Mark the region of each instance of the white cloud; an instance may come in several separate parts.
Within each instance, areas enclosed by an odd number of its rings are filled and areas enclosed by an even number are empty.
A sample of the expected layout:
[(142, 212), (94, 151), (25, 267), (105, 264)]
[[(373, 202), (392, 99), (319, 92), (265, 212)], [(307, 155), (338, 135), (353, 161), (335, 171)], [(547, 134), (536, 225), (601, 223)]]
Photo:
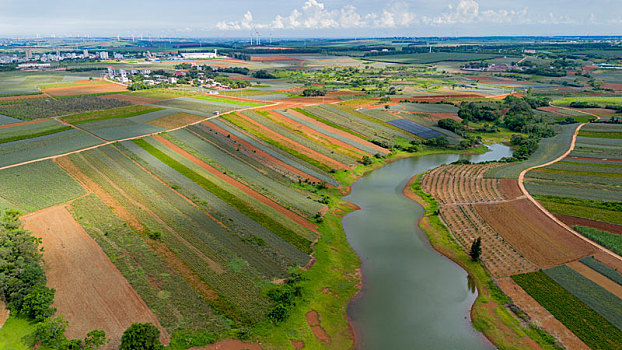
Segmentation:
[(247, 12), (242, 20), (228, 22), (224, 21), (217, 23), (217, 28), (221, 30), (238, 30), (254, 28), (289, 29), (333, 29), (375, 27), (389, 28), (400, 27), (407, 27), (415, 22), (416, 15), (408, 9), (408, 5), (403, 2), (393, 2), (379, 14), (374, 12), (363, 14), (359, 13), (355, 6), (347, 5), (338, 9), (327, 9), (324, 3), (314, 0), (306, 0), (300, 8), (292, 10), (289, 15), (276, 15), (270, 23), (254, 23), (252, 13)]
[(459, 0), (457, 4), (452, 4), (448, 5), (448, 10), (439, 16), (430, 18), (424, 18), (424, 22), (437, 25), (458, 24), (483, 23), (483, 22), (494, 23), (515, 23), (519, 22), (524, 23), (527, 21), (527, 9), (515, 10), (513, 9), (509, 10), (505, 9), (493, 10), (480, 10), (480, 6), (478, 2), (474, 0)]

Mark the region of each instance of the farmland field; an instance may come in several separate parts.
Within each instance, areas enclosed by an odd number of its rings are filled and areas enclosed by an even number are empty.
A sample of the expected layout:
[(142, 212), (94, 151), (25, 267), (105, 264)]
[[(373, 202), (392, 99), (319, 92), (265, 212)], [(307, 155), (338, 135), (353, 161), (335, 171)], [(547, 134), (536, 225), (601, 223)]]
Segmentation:
[(47, 120), (39, 123), (22, 125), (18, 125), (6, 128), (0, 128), (0, 144), (44, 136), (71, 129), (71, 127), (63, 125), (55, 120)]
[(427, 64), (440, 62), (457, 61), (465, 61), (489, 59), (501, 56), (500, 55), (471, 53), (454, 53), (434, 52), (432, 53), (420, 53), (397, 55), (392, 55), (374, 56), (366, 57), (366, 59), (373, 61), (387, 62), (405, 64)]
[(25, 212), (32, 212), (71, 200), (85, 194), (84, 189), (70, 177), (51, 160), (39, 162), (2, 170), (0, 170), (0, 197), (9, 202), (14, 206)]
[(526, 274), (512, 276), (513, 280), (517, 283), (539, 303), (543, 306), (590, 347), (594, 349), (615, 349), (618, 344), (622, 343), (622, 333), (612, 324), (593, 310), (580, 300), (570, 293), (543, 272), (539, 271)]
[(85, 113), (75, 114), (61, 118), (65, 122), (75, 125), (85, 123), (103, 120), (119, 118), (128, 118), (162, 110), (162, 108), (158, 108), (146, 106), (139, 105), (135, 106), (123, 107), (101, 111)]
[(61, 99), (47, 100), (27, 100), (19, 103), (8, 105), (0, 105), (0, 114), (11, 117), (24, 120), (29, 120), (41, 118), (45, 118), (90, 111), (109, 109), (131, 105), (126, 101), (122, 101), (114, 99), (101, 99), (95, 96), (81, 96), (77, 97), (69, 97)]

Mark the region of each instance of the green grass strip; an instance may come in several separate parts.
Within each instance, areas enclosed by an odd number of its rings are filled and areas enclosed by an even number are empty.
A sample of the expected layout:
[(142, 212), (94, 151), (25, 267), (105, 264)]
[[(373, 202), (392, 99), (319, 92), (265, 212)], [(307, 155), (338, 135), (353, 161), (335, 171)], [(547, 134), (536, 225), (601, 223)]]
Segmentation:
[(622, 139), (622, 132), (610, 131), (579, 131), (581, 132), (577, 135), (579, 136), (584, 137), (599, 138), (614, 139)]
[(243, 101), (225, 98), (214, 97), (202, 96), (191, 96), (190, 98), (198, 99), (203, 100), (214, 102), (218, 102), (236, 105), (246, 106), (253, 107), (265, 106), (267, 104), (247, 101)]
[(0, 144), (17, 141), (34, 138), (53, 134), (72, 129), (70, 126), (62, 126), (60, 127), (55, 129), (47, 130), (32, 134), (18, 135), (0, 139)]
[(555, 164), (565, 164), (579, 166), (599, 167), (612, 168), (622, 168), (622, 164), (614, 164), (596, 163), (580, 162), (564, 161), (560, 161)]
[(607, 320), (565, 289), (542, 271), (511, 276), (513, 280), (557, 319), (582, 340), (592, 349), (618, 349), (622, 341), (622, 332)]
[(607, 177), (614, 178), (622, 178), (622, 174), (599, 172), (601, 173), (585, 171), (565, 170), (560, 169), (542, 168), (532, 170), (535, 172), (547, 173), (560, 174), (570, 175), (585, 176)]
[(202, 187), (215, 195), (238, 210), (242, 213), (263, 226), (307, 254), (311, 254), (312, 250), (310, 246), (311, 242), (305, 238), (298, 235), (278, 222), (262, 213), (230, 193), (164, 153), (144, 140), (138, 139), (132, 141), (155, 157)]
[(71, 115), (61, 118), (65, 122), (70, 123), (75, 125), (97, 121), (110, 119), (127, 118), (162, 110), (165, 108), (145, 106), (140, 105), (136, 106), (122, 107), (108, 110), (93, 112), (89, 112)]

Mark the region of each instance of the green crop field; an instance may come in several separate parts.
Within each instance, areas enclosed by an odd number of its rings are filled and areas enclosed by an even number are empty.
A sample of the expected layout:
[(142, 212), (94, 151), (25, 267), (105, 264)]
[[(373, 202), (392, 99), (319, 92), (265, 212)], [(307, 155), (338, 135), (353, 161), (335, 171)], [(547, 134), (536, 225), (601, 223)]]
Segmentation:
[(544, 270), (545, 275), (546, 274), (575, 296), (618, 328), (622, 330), (622, 300), (602, 287), (565, 265), (561, 265), (550, 269)]
[(591, 349), (616, 349), (622, 342), (622, 332), (612, 324), (576, 297), (566, 290), (543, 272), (539, 271), (530, 273), (517, 275), (511, 277), (518, 284), (531, 296), (569, 329), (588, 345)]
[(498, 57), (503, 55), (493, 54), (465, 53), (456, 53), (434, 52), (432, 53), (416, 53), (412, 54), (372, 56), (365, 57), (366, 60), (385, 62), (407, 64), (427, 64), (441, 62), (448, 62), (455, 61), (460, 62), (464, 61), (481, 60), (489, 59)]
[[(622, 285), (622, 274), (619, 272), (611, 268), (597, 260), (591, 257), (587, 257), (580, 259), (580, 263), (581, 262), (596, 271), (607, 277), (618, 284)], [(573, 228), (578, 229), (576, 228), (580, 226), (574, 226)]]
[(109, 109), (130, 105), (130, 102), (113, 99), (104, 99), (93, 96), (73, 96), (65, 98), (46, 100), (28, 100), (13, 104), (7, 105), (0, 105), (0, 114), (24, 120), (28, 120), (53, 117), (90, 111)]
[(54, 120), (49, 120), (38, 123), (26, 125), (23, 125), (0, 129), (0, 144), (5, 143), (28, 139), (49, 135), (71, 129), (71, 127), (62, 125), (62, 124)]
[(76, 182), (63, 170), (57, 166), (54, 162), (47, 160), (2, 170), (0, 170), (0, 197), (26, 212), (31, 212), (74, 199), (86, 193), (84, 189)]
[(593, 200), (545, 195), (534, 195), (534, 198), (541, 202), (544, 207), (551, 212), (578, 217), (622, 225), (622, 204), (619, 202), (608, 202)]
[(580, 96), (578, 97), (567, 97), (559, 99), (552, 101), (553, 104), (566, 106), (573, 102), (584, 102), (592, 104), (597, 104), (603, 107), (610, 105), (622, 105), (622, 96), (612, 96), (608, 97), (600, 96)]
[(236, 105), (251, 107), (256, 107), (263, 106), (266, 104), (262, 103), (252, 102), (248, 101), (244, 101), (232, 99), (215, 97), (207, 96), (194, 96), (191, 98), (198, 99), (213, 102), (217, 102), (229, 104)]
[(575, 225), (573, 229), (595, 242), (611, 250), (617, 254), (622, 256), (622, 235), (612, 233), (588, 227), (581, 226)]
[(76, 125), (86, 123), (103, 120), (119, 118), (127, 118), (161, 110), (163, 109), (144, 105), (136, 105), (134, 106), (130, 106), (117, 108), (101, 111), (75, 114), (61, 118), (64, 122)]

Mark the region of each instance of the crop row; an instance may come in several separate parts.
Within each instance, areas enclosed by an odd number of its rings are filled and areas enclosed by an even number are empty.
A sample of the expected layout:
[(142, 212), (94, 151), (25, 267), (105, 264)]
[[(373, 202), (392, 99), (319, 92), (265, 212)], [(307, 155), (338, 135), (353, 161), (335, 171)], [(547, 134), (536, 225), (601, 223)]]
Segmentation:
[(108, 119), (95, 121), (80, 125), (81, 129), (85, 130), (97, 136), (106, 140), (117, 140), (150, 134), (165, 130), (164, 129), (148, 124), (134, 122), (134, 121), (128, 118), (126, 119)]
[[(586, 265), (596, 271), (607, 277), (611, 280), (621, 285), (622, 285), (622, 274), (597, 260), (591, 257), (587, 257), (580, 259), (580, 262)], [(577, 227), (572, 227), (575, 228)]]
[(51, 160), (47, 160), (6, 169), (0, 171), (0, 196), (25, 212), (31, 212), (65, 202), (80, 196), (85, 193), (84, 189), (55, 164)]
[(586, 183), (606, 185), (621, 186), (622, 184), (622, 174), (589, 172), (583, 171), (559, 170), (547, 168), (540, 168), (528, 172), (528, 176), (531, 178), (580, 183)]
[(593, 145), (582, 143), (577, 143), (574, 149), (569, 155), (575, 157), (590, 157), (608, 159), (622, 159), (622, 150), (618, 147), (608, 147), (604, 145)]
[(327, 173), (334, 169), (345, 169), (346, 165), (335, 162), (329, 164), (322, 160), (321, 155), (310, 149), (285, 138), (281, 135), (271, 130), (251, 121), (247, 117), (236, 114), (227, 114), (222, 118), (265, 142)]
[(595, 242), (612, 251), (619, 255), (622, 255), (622, 235), (617, 234), (604, 231), (589, 227), (579, 226), (573, 226), (573, 229)]
[(529, 178), (524, 182), (527, 191), (533, 195), (562, 196), (574, 198), (613, 202), (618, 201), (622, 198), (622, 191), (619, 187), (587, 183), (565, 182), (558, 180), (542, 180)]
[(71, 115), (61, 118), (64, 122), (70, 123), (75, 125), (85, 123), (116, 118), (127, 118), (161, 110), (163, 108), (159, 108), (142, 105), (135, 105), (133, 106), (121, 107), (102, 111), (90, 112)]
[(174, 108), (188, 111), (193, 112), (201, 113), (205, 116), (213, 116), (216, 112), (220, 113), (227, 112), (234, 110), (236, 106), (235, 105), (225, 106), (206, 103), (190, 101), (186, 100), (178, 99), (173, 99), (155, 103), (154, 105), (170, 108)]
[(544, 270), (545, 275), (546, 274), (579, 299), (622, 331), (622, 300), (602, 287), (565, 265), (561, 265), (550, 269)]
[[(338, 185), (336, 181), (318, 168), (307, 162), (303, 159), (272, 145), (268, 142), (264, 143), (258, 138), (253, 137), (252, 135), (237, 127), (235, 125), (224, 120), (214, 119), (204, 125), (213, 125), (238, 138), (249, 145), (249, 151), (255, 153), (263, 152), (266, 157), (271, 157), (285, 164), (295, 170), (289, 171), (298, 171), (335, 186)], [(270, 164), (274, 163), (269, 161), (264, 161), (264, 164)]]
[(0, 145), (0, 166), (5, 166), (65, 153), (93, 146), (102, 143), (102, 141), (90, 135), (83, 131), (72, 129), (34, 138), (11, 142)]
[(315, 138), (313, 136), (295, 129), (285, 123), (281, 124), (255, 111), (245, 111), (241, 113), (259, 124), (264, 128), (266, 128), (298, 144), (308, 148), (333, 160), (338, 163), (348, 165), (353, 164), (362, 156), (350, 154), (349, 156), (336, 151), (335, 146), (326, 138), (323, 139)]
[(471, 205), (445, 205), (441, 207), (440, 211), (444, 221), (456, 239), (466, 252), (468, 252), (474, 240), (478, 238), (482, 238), (482, 255), (481, 260), (492, 275), (496, 277), (505, 276), (536, 270), (536, 267), (508, 244), (504, 239), (485, 223), (485, 222), (475, 211)]
[(69, 130), (71, 127), (63, 125), (54, 120), (48, 120), (31, 124), (21, 125), (0, 129), (0, 144), (33, 138), (49, 135), (59, 132)]
[(541, 305), (592, 349), (617, 349), (622, 342), (622, 332), (610, 322), (600, 315), (579, 299), (566, 290), (542, 271), (529, 273), (512, 276), (512, 279)]
[(360, 112), (349, 106), (337, 104), (335, 105), (322, 105), (321, 108), (341, 115), (347, 118), (351, 118), (361, 122), (371, 127), (382, 131), (391, 135), (390, 138), (400, 137), (409, 140), (413, 139), (414, 135), (408, 135), (401, 129)]
[(535, 195), (534, 197), (539, 201), (550, 211), (557, 213), (589, 219), (622, 225), (622, 202), (606, 202), (594, 200), (553, 196)]
[(496, 201), (505, 199), (505, 196), (499, 188), (497, 179), (484, 179), (483, 176), (486, 171), (497, 165), (491, 164), (486, 165), (448, 165), (436, 168), (425, 175), (422, 180), (422, 187), (425, 192), (433, 194), (438, 201), (442, 203), (460, 203), (481, 202)]
[(144, 140), (134, 140), (135, 143), (172, 168), (234, 207), (242, 213), (265, 227), (304, 252), (311, 253), (310, 243), (312, 243), (307, 239), (298, 235), (275, 220), (261, 212), (215, 184), (188, 167), (179, 162), (155, 147)]
[(320, 203), (310, 200), (304, 193), (298, 191), (292, 187), (273, 180), (256, 169), (248, 165), (242, 161), (231, 161), (235, 154), (225, 151), (219, 147), (219, 143), (213, 143), (203, 139), (183, 129), (170, 133), (168, 137), (176, 144), (191, 154), (230, 176), (247, 185), (266, 196), (281, 204), (285, 207), (294, 209), (294, 211), (311, 216), (318, 212), (322, 206)]
[(155, 314), (160, 322), (170, 334), (179, 329), (190, 329), (198, 327), (211, 331), (217, 331), (223, 326), (222, 321), (202, 296), (197, 293), (194, 288), (187, 283), (179, 272), (168, 266), (165, 259), (157, 254), (148, 243), (147, 238), (137, 234), (124, 222), (115, 215), (112, 210), (93, 194), (72, 202), (70, 210), (74, 217), (86, 231), (99, 245), (148, 306)]
[(0, 114), (24, 120), (28, 120), (58, 116), (97, 110), (110, 109), (130, 105), (130, 102), (113, 99), (101, 99), (95, 96), (78, 96), (59, 99), (41, 100), (29, 100), (16, 104), (0, 106)]
[(266, 104), (262, 103), (254, 102), (238, 100), (226, 98), (207, 96), (194, 96), (190, 98), (203, 100), (213, 102), (217, 102), (234, 105), (238, 105), (248, 107), (256, 107), (263, 106)]
[[(240, 237), (232, 234), (219, 223), (135, 164), (111, 146), (106, 146), (98, 149), (70, 156), (73, 163), (114, 198), (145, 227), (152, 231), (159, 231), (166, 246), (205, 282), (232, 303), (226, 314), (230, 318), (242, 322), (249, 322), (261, 320), (265, 314), (268, 304), (267, 300), (260, 296), (259, 290), (253, 287), (266, 274), (272, 274), (281, 269), (268, 257), (262, 255), (251, 245), (244, 243)], [(240, 269), (233, 270), (228, 267), (230, 263), (240, 259), (247, 261)]]

